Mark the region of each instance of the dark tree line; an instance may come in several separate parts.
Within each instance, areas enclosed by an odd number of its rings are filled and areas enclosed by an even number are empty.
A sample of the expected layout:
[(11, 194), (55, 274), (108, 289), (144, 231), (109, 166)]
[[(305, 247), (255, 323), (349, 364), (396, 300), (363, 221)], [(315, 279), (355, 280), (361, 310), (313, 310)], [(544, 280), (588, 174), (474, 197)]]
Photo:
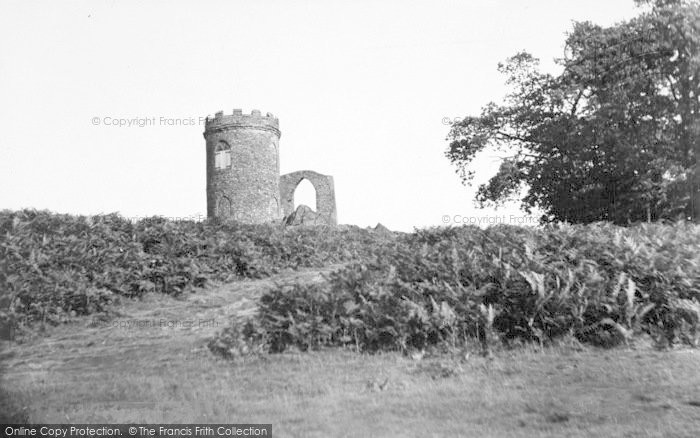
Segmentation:
[(588, 22), (575, 23), (566, 40), (565, 55), (556, 62), (564, 68), (557, 77), (538, 71), (538, 60), (526, 52), (519, 53), (498, 66), (512, 89), (502, 104), (489, 103), (478, 116), (467, 117), (453, 125), (449, 135), (450, 145), (446, 154), (467, 184), (471, 183), (474, 173), (468, 168), (476, 154), (490, 146), (506, 153), (497, 174), (478, 189), (477, 200), (482, 204), (499, 203), (526, 191), (521, 201), (526, 210), (536, 206), (543, 210), (547, 219), (583, 223), (603, 220), (621, 224), (650, 220), (688, 218), (700, 223), (700, 24), (700, 4), (696, 1), (658, 0), (654, 2), (638, 1), (642, 11), (636, 18), (605, 28)]

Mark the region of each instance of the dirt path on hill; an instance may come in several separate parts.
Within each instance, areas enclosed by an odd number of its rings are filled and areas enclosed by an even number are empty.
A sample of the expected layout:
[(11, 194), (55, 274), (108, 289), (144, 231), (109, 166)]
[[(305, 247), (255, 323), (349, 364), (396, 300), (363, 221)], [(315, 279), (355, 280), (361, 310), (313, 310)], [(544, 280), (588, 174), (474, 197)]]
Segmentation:
[(137, 355), (140, 363), (158, 363), (159, 356), (183, 358), (206, 350), (206, 344), (211, 337), (229, 323), (231, 319), (253, 314), (256, 309), (255, 302), (260, 295), (276, 285), (323, 282), (324, 276), (340, 266), (331, 266), (325, 268), (286, 272), (258, 280), (243, 280), (215, 286), (178, 298), (153, 293), (140, 300), (126, 300), (112, 308), (120, 316), (107, 320), (96, 317), (86, 317), (69, 324), (49, 328), (50, 334), (21, 342), (4, 343), (0, 348), (0, 384), (4, 387), (21, 385), (21, 380), (41, 378), (51, 371), (79, 371), (83, 369), (95, 370), (104, 367), (125, 366), (124, 362)]

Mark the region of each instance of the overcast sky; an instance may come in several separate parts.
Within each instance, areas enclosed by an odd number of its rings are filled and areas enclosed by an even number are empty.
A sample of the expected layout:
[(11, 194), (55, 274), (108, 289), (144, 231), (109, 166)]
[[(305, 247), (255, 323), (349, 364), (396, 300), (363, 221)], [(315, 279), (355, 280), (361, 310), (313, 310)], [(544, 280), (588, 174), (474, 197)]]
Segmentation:
[[(280, 153), (282, 173), (309, 169), (334, 176), (339, 222), (368, 226), (380, 222), (393, 229), (402, 230), (462, 221), (522, 216), (515, 205), (496, 211), (477, 209), (472, 202), (475, 188), (464, 187), (444, 155), (450, 119), (478, 113), (484, 104), (501, 99), (506, 90), (496, 64), (523, 49), (541, 59), (544, 70), (557, 71), (552, 59), (563, 55), (563, 42), (573, 20), (609, 25), (637, 14), (632, 0), (538, 1), (259, 1), (100, 1), (42, 2), (1, 0), (0, 13), (0, 209), (36, 208), (75, 214), (120, 213), (125, 216), (197, 217), (206, 215), (203, 116), (220, 111), (259, 109), (279, 117), (281, 130)], [(477, 181), (484, 181), (496, 171), (498, 159), (487, 155), (477, 164)], [(117, 126), (115, 120), (139, 118), (155, 120), (147, 126)]]

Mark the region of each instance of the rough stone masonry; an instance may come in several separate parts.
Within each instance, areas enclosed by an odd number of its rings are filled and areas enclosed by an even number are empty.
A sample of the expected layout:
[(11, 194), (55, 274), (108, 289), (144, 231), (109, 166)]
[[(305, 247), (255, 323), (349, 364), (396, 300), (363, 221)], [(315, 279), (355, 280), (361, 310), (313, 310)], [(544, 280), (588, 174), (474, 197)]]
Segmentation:
[(279, 120), (269, 113), (262, 115), (260, 111), (254, 110), (249, 114), (245, 114), (239, 109), (234, 109), (232, 115), (224, 115), (221, 111), (206, 119), (204, 135), (206, 142), (206, 174), (207, 216), (232, 219), (244, 223), (280, 223), (294, 213), (294, 193), (300, 182), (306, 179), (313, 185), (316, 191), (317, 210), (314, 224), (337, 225), (337, 217), (333, 177), (308, 170), (299, 171), (280, 176), (279, 169), (279, 142), (281, 135)]

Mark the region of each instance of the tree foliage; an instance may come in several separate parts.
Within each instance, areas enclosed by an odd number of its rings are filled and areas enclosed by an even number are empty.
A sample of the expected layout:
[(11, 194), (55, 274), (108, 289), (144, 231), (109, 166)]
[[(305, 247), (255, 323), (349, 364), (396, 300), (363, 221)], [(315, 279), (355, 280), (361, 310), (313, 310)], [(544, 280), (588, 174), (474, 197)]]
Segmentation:
[(520, 201), (526, 209), (537, 207), (543, 210), (547, 219), (584, 223), (605, 220), (623, 224), (642, 220), (689, 217), (700, 220), (700, 99), (700, 5), (696, 2), (660, 0), (647, 5), (638, 17), (607, 28), (587, 22), (575, 23), (566, 40), (564, 57), (555, 61), (563, 68), (557, 76), (538, 71), (538, 60), (529, 53), (520, 52), (498, 66), (511, 90), (502, 104), (489, 103), (479, 115), (467, 117), (453, 124), (449, 135), (450, 145), (446, 153), (466, 184), (471, 184), (474, 174), (468, 167), (478, 153), (489, 147), (508, 152), (495, 176), (479, 188), (476, 199), (481, 203), (499, 203), (528, 189)]

